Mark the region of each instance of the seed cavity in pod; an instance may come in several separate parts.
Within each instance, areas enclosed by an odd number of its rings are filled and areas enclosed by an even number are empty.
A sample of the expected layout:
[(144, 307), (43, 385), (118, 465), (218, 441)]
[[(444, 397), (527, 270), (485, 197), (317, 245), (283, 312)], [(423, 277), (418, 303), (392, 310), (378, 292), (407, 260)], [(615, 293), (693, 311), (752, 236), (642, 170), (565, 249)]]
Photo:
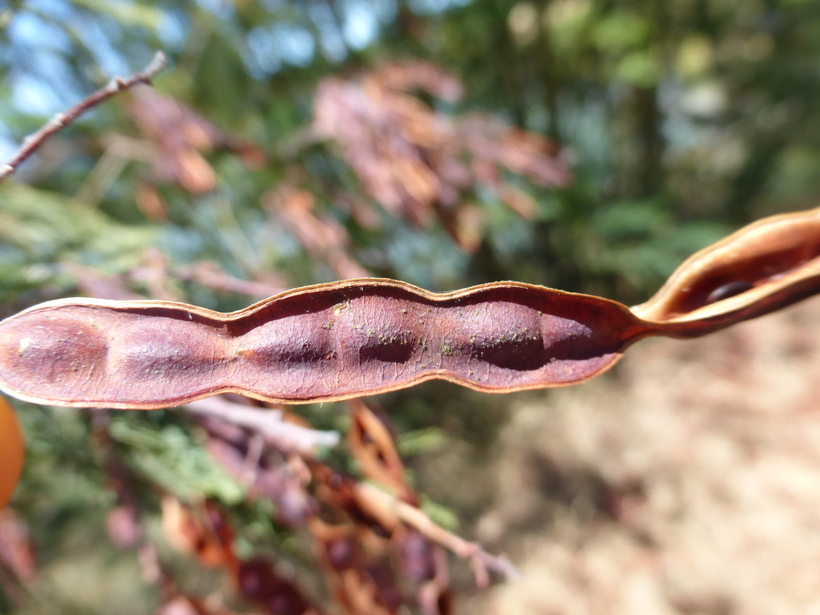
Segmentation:
[(106, 370), (107, 342), (105, 333), (97, 327), (74, 317), (55, 316), (46, 312), (20, 318), (5, 325), (0, 336), (0, 364), (4, 365), (3, 376), (13, 387), (18, 380), (23, 386), (36, 381), (49, 396), (65, 398), (76, 385), (101, 377)]
[(264, 366), (274, 369), (280, 366), (318, 364), (334, 358), (336, 354), (333, 347), (332, 334), (332, 325), (328, 327), (329, 315), (323, 311), (315, 313), (284, 317), (259, 325), (235, 340), (237, 357), (257, 365)]
[(527, 330), (519, 332), (511, 332), (488, 338), (477, 338), (471, 350), (472, 357), (476, 358), (502, 368), (518, 371), (533, 370), (540, 368), (548, 362), (549, 356), (545, 349), (540, 335)]
[(418, 345), (413, 337), (408, 333), (391, 331), (386, 334), (379, 334), (373, 333), (360, 348), (359, 354), (362, 361), (379, 361), (393, 363), (405, 363), (409, 361)]
[(751, 290), (754, 286), (751, 282), (745, 281), (734, 281), (722, 285), (710, 292), (706, 299), (706, 304), (712, 304), (741, 294)]
[(500, 301), (495, 303), (479, 302), (457, 308), (454, 326), (444, 330), (445, 337), (442, 347), (444, 356), (452, 356), (457, 360), (461, 357), (480, 360), (505, 369), (518, 371), (533, 370), (541, 367), (550, 359), (545, 351), (541, 332), (539, 311), (517, 303)]
[(119, 314), (124, 326), (118, 328), (110, 341), (110, 362), (114, 368), (129, 374), (131, 378), (150, 380), (159, 377), (166, 381), (181, 377), (192, 378), (198, 375), (211, 373), (217, 365), (225, 360), (217, 331), (213, 327), (187, 320), (159, 317), (148, 319), (144, 317), (126, 321), (123, 314)]
[(347, 356), (357, 356), (360, 362), (374, 361), (401, 364), (409, 362), (422, 345), (418, 332), (424, 328), (417, 322), (417, 313), (429, 313), (433, 308), (412, 304), (408, 301), (392, 297), (361, 296), (344, 303), (345, 309), (334, 311), (335, 322), (334, 333), (341, 349)]

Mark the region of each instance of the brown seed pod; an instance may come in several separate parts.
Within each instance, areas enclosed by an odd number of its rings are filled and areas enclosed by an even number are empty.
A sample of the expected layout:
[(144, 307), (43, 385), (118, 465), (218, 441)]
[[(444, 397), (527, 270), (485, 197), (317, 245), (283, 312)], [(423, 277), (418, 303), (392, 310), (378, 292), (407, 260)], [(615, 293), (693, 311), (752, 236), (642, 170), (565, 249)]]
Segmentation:
[(449, 293), (432, 293), (399, 281), (383, 279), (349, 280), (291, 290), (234, 313), (225, 314), (175, 302), (72, 299), (44, 303), (0, 322), (0, 390), (31, 402), (73, 406), (150, 409), (182, 404), (210, 395), (233, 392), (272, 402), (303, 403), (344, 399), (396, 390), (437, 377), (481, 391), (498, 393), (577, 384), (613, 366), (627, 346), (648, 335), (692, 338), (786, 306), (820, 291), (820, 208), (809, 212), (772, 217), (747, 227), (688, 259), (650, 301), (631, 309), (607, 299), (514, 282), (491, 283)]
[(632, 312), (642, 319), (665, 324), (666, 331), (688, 336), (702, 334), (785, 307), (820, 291), (820, 208), (809, 211), (780, 215), (758, 221), (693, 255), (678, 268), (655, 296), (645, 303), (632, 308)]

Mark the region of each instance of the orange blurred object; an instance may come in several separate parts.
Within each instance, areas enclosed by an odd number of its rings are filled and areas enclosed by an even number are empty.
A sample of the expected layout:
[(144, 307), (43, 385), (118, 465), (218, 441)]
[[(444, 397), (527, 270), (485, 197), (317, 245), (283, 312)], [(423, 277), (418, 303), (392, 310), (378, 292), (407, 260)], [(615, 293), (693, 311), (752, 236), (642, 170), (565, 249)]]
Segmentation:
[(4, 398), (0, 397), (0, 509), (4, 508), (10, 499), (21, 473), (24, 459), (24, 447), (23, 436), (12, 407)]

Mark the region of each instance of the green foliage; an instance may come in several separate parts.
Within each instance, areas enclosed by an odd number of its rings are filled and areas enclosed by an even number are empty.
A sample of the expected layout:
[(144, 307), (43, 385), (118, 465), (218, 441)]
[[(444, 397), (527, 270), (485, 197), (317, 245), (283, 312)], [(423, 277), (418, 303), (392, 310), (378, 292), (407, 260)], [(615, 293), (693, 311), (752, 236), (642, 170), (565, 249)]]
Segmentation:
[[(57, 194), (10, 183), (4, 186), (2, 193), (3, 203), (3, 216), (0, 234), (4, 246), (15, 247), (21, 260), (51, 262), (66, 260), (85, 264), (102, 265), (107, 263), (112, 270), (123, 270), (135, 264), (140, 250), (155, 240), (156, 230), (147, 225), (126, 225), (115, 222), (97, 210), (86, 205)], [(111, 241), (112, 236), (118, 240)]]
[(6, 304), (16, 302), (21, 294), (35, 290), (56, 287), (59, 294), (71, 292), (71, 279), (62, 268), (62, 264), (71, 263), (94, 267), (105, 273), (123, 273), (138, 265), (142, 249), (156, 242), (157, 230), (150, 225), (127, 225), (116, 222), (99, 210), (56, 193), (9, 182), (0, 187), (0, 212), (0, 303)]
[(127, 461), (134, 471), (146, 480), (163, 488), (183, 500), (196, 500), (202, 498), (214, 497), (228, 505), (238, 504), (244, 497), (244, 489), (224, 472), (207, 452), (200, 447), (188, 429), (178, 425), (167, 425), (158, 429), (145, 425), (131, 414), (121, 413), (112, 420), (109, 431), (112, 438), (128, 447)]
[[(818, 105), (818, 88), (804, 82), (802, 68), (819, 52), (811, 25), (818, 9), (811, 3), (734, 4), (644, 1), (624, 5), (585, 0), (503, 3), (483, 2), (404, 5), (390, 0), (363, 2), (367, 16), (343, 2), (323, 8), (306, 3), (200, 5), (168, 0), (151, 4), (126, 2), (104, 5), (85, 1), (63, 11), (101, 24), (100, 33), (86, 40), (74, 38), (72, 17), (61, 24), (37, 9), (18, 8), (7, 32), (10, 41), (5, 68), (13, 76), (34, 75), (65, 104), (103, 78), (93, 60), (107, 67), (137, 66), (153, 47), (164, 47), (177, 62), (173, 77), (160, 77), (157, 88), (188, 102), (223, 129), (258, 142), (272, 157), (265, 167), (251, 173), (228, 155), (213, 160), (223, 196), (238, 223), (236, 235), (209, 232), (225, 220), (207, 217), (207, 203), (175, 192), (167, 194), (176, 225), (207, 239), (196, 252), (180, 250), (181, 259), (214, 258), (238, 276), (276, 268), (288, 271), (294, 285), (332, 277), (325, 272), (305, 269), (274, 225), (260, 227), (257, 203), (263, 192), (283, 179), (283, 165), (295, 162), (308, 168), (315, 184), (358, 189), (357, 179), (323, 147), (310, 147), (282, 157), (282, 146), (310, 122), (313, 93), (320, 77), (398, 57), (425, 57), (454, 70), (464, 80), (466, 95), (458, 110), (488, 109), (522, 126), (554, 134), (572, 154), (576, 186), (587, 185), (589, 190), (538, 194), (538, 201), (551, 200), (550, 223), (533, 228), (501, 213), (492, 199), (478, 201), (488, 217), (486, 243), (478, 261), (448, 252), (446, 235), (429, 228), (420, 233), (363, 234), (354, 221), (340, 216), (331, 195), (328, 207), (357, 239), (355, 250), (379, 265), (377, 272), (440, 288), (458, 286), (465, 279), (516, 278), (522, 260), (536, 263), (527, 280), (578, 288), (579, 272), (596, 288), (614, 288), (619, 277), (629, 278), (632, 301), (646, 295), (692, 245), (665, 251), (672, 226), (684, 234), (688, 225), (702, 226), (707, 218), (735, 226), (765, 214), (793, 208), (789, 203), (817, 189), (817, 131), (804, 121)], [(579, 271), (560, 241), (548, 241), (552, 252), (543, 254), (544, 237), (599, 217), (619, 218), (622, 202), (653, 202), (651, 207), (669, 217), (669, 225), (648, 226), (644, 235), (658, 250), (615, 258), (622, 265), (598, 266), (622, 249), (594, 222), (579, 240), (607, 251)], [(16, 23), (40, 20), (67, 31), (66, 43), (38, 51), (34, 38), (16, 35)], [(133, 208), (133, 190), (113, 190), (104, 194), (101, 207), (120, 216)], [(95, 160), (85, 156), (64, 169), (57, 167), (49, 184), (76, 180)], [(101, 110), (96, 133), (105, 127), (134, 132), (127, 119)], [(44, 54), (70, 71), (45, 74), (28, 61)], [(115, 183), (133, 188), (130, 177), (145, 172), (135, 163)], [(16, 122), (11, 136), (19, 138), (37, 121)], [(27, 261), (54, 262), (54, 253), (30, 254)], [(8, 289), (31, 287), (7, 273)], [(626, 265), (657, 273), (638, 274)], [(488, 258), (498, 265), (482, 272)], [(163, 244), (173, 253), (174, 238)]]

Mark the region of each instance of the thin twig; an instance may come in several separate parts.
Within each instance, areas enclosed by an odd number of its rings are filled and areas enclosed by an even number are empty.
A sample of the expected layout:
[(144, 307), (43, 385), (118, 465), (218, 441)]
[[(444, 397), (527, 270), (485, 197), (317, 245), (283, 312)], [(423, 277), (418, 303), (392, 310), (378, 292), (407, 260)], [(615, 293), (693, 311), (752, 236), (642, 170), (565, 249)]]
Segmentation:
[(469, 560), (474, 572), (477, 585), (482, 589), (489, 584), (488, 570), (494, 571), (508, 579), (520, 578), (520, 571), (503, 555), (495, 556), (485, 551), (479, 544), (468, 541), (448, 531), (435, 523), (422, 510), (405, 502), (369, 483), (356, 483), (355, 490), (356, 495), (375, 507), (389, 511), (404, 523), (416, 529), (429, 539), (448, 549), (459, 557)]
[(275, 280), (268, 282), (264, 281), (244, 280), (233, 277), (222, 271), (216, 263), (205, 261), (200, 261), (188, 266), (176, 267), (173, 272), (176, 279), (183, 280), (189, 280), (218, 291), (242, 294), (255, 298), (266, 298), (280, 293), (287, 289), (286, 283)]
[(81, 101), (66, 111), (57, 114), (37, 132), (25, 138), (21, 148), (8, 162), (0, 167), (0, 182), (15, 172), (18, 166), (40, 148), (46, 140), (54, 134), (67, 126), (81, 115), (118, 93), (128, 89), (137, 84), (150, 84), (154, 77), (168, 66), (168, 60), (164, 53), (160, 51), (155, 54), (151, 63), (142, 71), (127, 78), (115, 77), (104, 87)]
[(285, 422), (280, 411), (240, 405), (229, 401), (221, 397), (212, 397), (188, 403), (184, 408), (195, 414), (214, 417), (241, 427), (256, 431), (269, 443), (282, 450), (291, 451), (304, 455), (312, 455), (318, 447), (332, 448), (338, 445), (340, 437), (337, 431), (320, 431)]

